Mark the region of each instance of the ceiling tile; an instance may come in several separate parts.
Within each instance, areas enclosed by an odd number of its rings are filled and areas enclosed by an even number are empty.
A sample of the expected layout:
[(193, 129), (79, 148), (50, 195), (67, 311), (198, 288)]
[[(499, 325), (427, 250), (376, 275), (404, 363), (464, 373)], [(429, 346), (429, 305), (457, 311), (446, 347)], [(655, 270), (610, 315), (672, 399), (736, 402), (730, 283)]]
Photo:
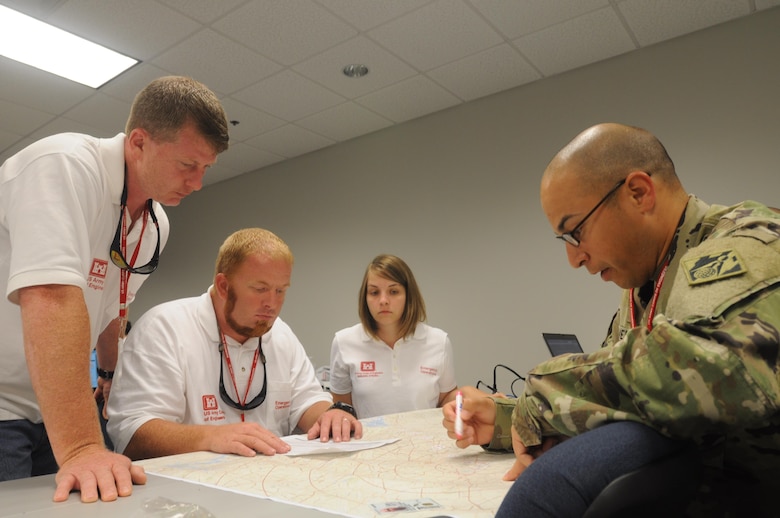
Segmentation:
[(222, 104), (229, 121), (237, 121), (239, 124), (231, 124), (229, 128), (230, 142), (241, 142), (246, 140), (259, 134), (265, 133), (285, 125), (287, 122), (264, 112), (251, 107), (232, 98), (227, 98), (222, 100)]
[(68, 0), (55, 10), (47, 21), (57, 26), (140, 60), (148, 60), (164, 50), (197, 30), (199, 26), (195, 21), (157, 2), (133, 0)]
[(352, 102), (347, 102), (296, 122), (298, 125), (322, 135), (337, 141), (343, 141), (390, 126), (392, 122)]
[(283, 1), (259, 1), (249, 2), (213, 24), (213, 28), (225, 35), (257, 51), (271, 59), (285, 65), (292, 65), (356, 35), (358, 31), (311, 0), (285, 0)]
[(282, 127), (254, 138), (247, 141), (247, 144), (287, 158), (298, 156), (327, 146), (333, 144), (334, 141), (295, 125), (289, 124)]
[(574, 19), (518, 39), (513, 42), (523, 55), (546, 76), (553, 75), (627, 52), (635, 49), (635, 45), (626, 31), (613, 9), (607, 8)]
[(218, 178), (220, 180), (230, 175), (230, 171), (241, 172), (249, 172), (284, 160), (283, 156), (273, 154), (240, 142), (238, 143), (231, 143), (229, 149), (218, 156), (217, 164), (211, 169), (216, 169), (214, 176), (210, 170), (206, 173), (210, 183)]
[[(294, 70), (342, 95), (347, 98), (354, 98), (376, 90), (412, 76), (417, 73), (414, 69), (369, 39), (359, 36), (311, 58), (293, 67)], [(369, 70), (368, 74), (359, 78), (350, 78), (343, 74), (344, 67), (350, 64), (365, 64)]]
[(438, 0), (413, 12), (381, 26), (368, 32), (368, 36), (421, 71), (429, 70), (501, 43), (503, 39), (479, 16), (461, 0)]
[(62, 0), (0, 0), (0, 4), (4, 5), (20, 12), (39, 19), (46, 19)]
[[(122, 130), (135, 95), (154, 78), (175, 73), (191, 75), (213, 89), (222, 101), (229, 119), (239, 123), (230, 127), (231, 149), (213, 169), (206, 183), (215, 182), (366, 133), (549, 76), (605, 59), (654, 43), (780, 5), (780, 0), (265, 0), (4, 0), (0, 2), (144, 61), (95, 90), (0, 56), (0, 162), (38, 137), (62, 131), (78, 131), (109, 137)], [(370, 74), (356, 81), (342, 76), (343, 65), (358, 61), (368, 65)]]
[(531, 82), (540, 78), (540, 74), (511, 46), (506, 43), (482, 52), (432, 70), (427, 75), (463, 100), (468, 101)]
[(17, 139), (35, 130), (53, 119), (55, 115), (38, 110), (3, 100), (0, 100), (0, 113), (2, 113), (2, 117), (0, 117), (0, 130), (17, 136)]
[(246, 0), (221, 0), (217, 1), (211, 0), (157, 0), (177, 11), (195, 19), (202, 23), (207, 24), (224, 15)]
[(171, 71), (162, 69), (147, 63), (140, 63), (110, 81), (101, 87), (100, 91), (111, 96), (129, 103), (132, 103), (138, 93), (153, 80), (166, 75), (172, 75)]
[(0, 55), (0, 99), (20, 104), (25, 106), (54, 114), (59, 114), (92, 95), (95, 91), (88, 87), (4, 57)]
[(280, 73), (263, 80), (248, 88), (237, 93), (233, 97), (249, 105), (260, 109), (284, 120), (292, 122), (345, 101), (342, 97), (298, 74), (290, 70), (285, 70)]
[(501, 0), (470, 0), (471, 4), (492, 24), (505, 36), (510, 39), (514, 39), (571, 19), (601, 8), (609, 6), (609, 0), (578, 0), (574, 2), (570, 0), (525, 0), (521, 2)]
[(105, 135), (103, 131), (98, 128), (62, 117), (58, 117), (51, 121), (30, 134), (31, 139), (38, 140), (45, 137), (61, 133), (72, 132), (98, 136), (112, 136), (124, 130), (124, 125), (120, 128), (116, 128), (112, 135)]
[(403, 0), (381, 1), (351, 0), (316, 0), (323, 6), (362, 31), (366, 31), (388, 21), (431, 2), (431, 0)]
[(416, 76), (410, 79), (357, 99), (358, 103), (396, 122), (402, 122), (459, 104), (460, 100), (429, 79), (423, 76)]
[(127, 104), (107, 95), (100, 93), (96, 93), (84, 102), (64, 113), (65, 118), (71, 120), (99, 129), (102, 132), (93, 136), (102, 137), (108, 137), (113, 136), (124, 130), (129, 114)]
[[(281, 66), (253, 51), (209, 29), (205, 29), (190, 37), (153, 60), (153, 64), (178, 74), (194, 77), (219, 93), (229, 94), (244, 88), (263, 78), (279, 71)], [(234, 72), (241, 69), (240, 75)], [(194, 53), (192, 49), (200, 49)]]
[(750, 7), (747, 0), (702, 0), (683, 2), (677, 0), (628, 0), (618, 3), (618, 7), (641, 45), (648, 45), (733, 19), (750, 13)]
[[(0, 127), (0, 150), (8, 148), (21, 140), (19, 135), (4, 131)], [(12, 154), (0, 154), (0, 163), (4, 162)]]

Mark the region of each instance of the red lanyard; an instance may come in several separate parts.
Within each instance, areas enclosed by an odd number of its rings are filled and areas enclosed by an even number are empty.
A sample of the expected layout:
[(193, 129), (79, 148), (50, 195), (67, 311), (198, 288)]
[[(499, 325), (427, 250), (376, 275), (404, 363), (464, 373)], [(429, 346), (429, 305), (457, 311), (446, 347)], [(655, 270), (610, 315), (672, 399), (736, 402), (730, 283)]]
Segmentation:
[[(260, 345), (258, 342), (258, 347), (255, 352), (253, 361), (243, 398), (239, 394), (230, 356), (224, 333), (220, 329), (220, 335), (227, 365), (236, 396), (240, 405), (245, 406), (258, 361), (260, 349)], [(245, 419), (245, 415), (243, 411), (241, 413), (241, 417), (242, 423)], [(258, 338), (260, 341), (262, 338)]]
[[(653, 295), (648, 313), (647, 326), (648, 331), (652, 331), (652, 321), (654, 317), (660, 292), (670, 260), (668, 259), (664, 265), (660, 273), (657, 281), (655, 285)], [(637, 327), (637, 323), (634, 299), (634, 287), (630, 291), (629, 305), (631, 325), (633, 328)]]
[[(130, 273), (128, 270), (120, 269), (120, 289), (119, 312), (119, 322), (120, 326), (119, 333), (119, 337), (124, 338), (126, 326), (128, 320), (127, 301), (127, 295)], [(133, 267), (141, 247), (141, 242), (144, 235), (148, 217), (148, 212), (145, 208), (143, 215), (143, 222), (139, 239), (129, 263), (129, 267)], [(126, 207), (122, 204), (120, 218), (122, 218), (121, 245), (121, 252), (126, 258), (127, 222), (125, 215)]]

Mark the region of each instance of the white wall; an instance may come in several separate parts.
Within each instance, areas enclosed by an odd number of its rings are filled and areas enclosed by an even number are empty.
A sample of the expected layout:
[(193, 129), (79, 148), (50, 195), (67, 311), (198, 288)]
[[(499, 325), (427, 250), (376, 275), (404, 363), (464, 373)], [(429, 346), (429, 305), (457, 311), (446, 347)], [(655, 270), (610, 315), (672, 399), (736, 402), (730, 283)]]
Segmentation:
[(293, 280), (282, 315), (301, 338), (316, 366), (327, 364), (333, 332), (357, 322), (357, 291), (366, 265), (377, 253), (394, 253), (409, 262), (422, 289), (429, 311), (429, 324), (448, 330), (455, 348), (458, 384), (475, 384), (478, 379), (489, 380), (495, 363), (504, 363), (522, 372), (548, 357), (540, 332), (577, 332), (586, 351), (599, 347), (619, 297), (618, 289), (569, 266), (540, 209), (538, 191), (540, 175), (551, 156), (581, 130), (597, 122), (613, 121), (646, 127), (665, 143), (686, 188), (711, 203), (731, 204), (750, 197), (780, 207), (780, 185), (780, 9), (774, 9), (538, 82), (484, 98), (206, 188), (169, 211), (173, 232), (160, 267), (138, 296), (131, 312), (133, 320), (157, 302), (202, 293), (210, 283), (217, 247), (230, 232), (250, 225), (269, 228), (289, 243), (296, 257)]

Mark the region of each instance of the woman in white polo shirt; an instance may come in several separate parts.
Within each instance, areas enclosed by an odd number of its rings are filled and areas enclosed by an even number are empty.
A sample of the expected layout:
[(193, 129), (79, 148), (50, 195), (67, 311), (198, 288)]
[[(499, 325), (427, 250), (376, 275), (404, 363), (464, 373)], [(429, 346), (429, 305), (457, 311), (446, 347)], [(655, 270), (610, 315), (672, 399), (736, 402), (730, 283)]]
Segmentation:
[(392, 255), (383, 254), (376, 257), (367, 267), (359, 294), (359, 314), (361, 323), (337, 332), (332, 343), (330, 369), (330, 388), (334, 401), (352, 405), (360, 418), (438, 407), (455, 398), (457, 387), (455, 379), (453, 350), (447, 333), (424, 323), (426, 316), (425, 304), (411, 269), (402, 259)]

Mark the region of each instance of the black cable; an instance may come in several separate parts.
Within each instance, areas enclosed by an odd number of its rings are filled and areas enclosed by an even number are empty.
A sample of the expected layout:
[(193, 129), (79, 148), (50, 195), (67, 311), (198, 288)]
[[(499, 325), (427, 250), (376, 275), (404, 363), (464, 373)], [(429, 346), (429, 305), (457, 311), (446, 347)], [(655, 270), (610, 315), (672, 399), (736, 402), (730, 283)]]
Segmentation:
[(525, 378), (509, 367), (505, 365), (501, 364), (497, 364), (494, 368), (494, 373), (493, 375), (494, 379), (494, 383), (495, 385), (496, 377), (496, 372), (499, 366), (509, 371), (521, 380), (525, 381)]
[(510, 389), (512, 396), (514, 396), (516, 398), (518, 397), (516, 393), (515, 394), (514, 385), (515, 383), (520, 380), (525, 381), (524, 378), (520, 377), (517, 377), (510, 385)]
[(515, 378), (510, 385), (510, 391), (513, 396), (517, 397), (514, 391), (514, 384), (519, 380), (525, 381), (525, 378), (511, 368), (505, 365), (501, 364), (495, 364), (493, 371), (493, 385), (491, 386), (480, 380), (477, 383), (476, 387), (479, 388), (481, 384), (490, 389), (493, 394), (498, 393), (497, 384), (497, 371), (499, 367), (503, 368), (512, 373), (515, 377)]

